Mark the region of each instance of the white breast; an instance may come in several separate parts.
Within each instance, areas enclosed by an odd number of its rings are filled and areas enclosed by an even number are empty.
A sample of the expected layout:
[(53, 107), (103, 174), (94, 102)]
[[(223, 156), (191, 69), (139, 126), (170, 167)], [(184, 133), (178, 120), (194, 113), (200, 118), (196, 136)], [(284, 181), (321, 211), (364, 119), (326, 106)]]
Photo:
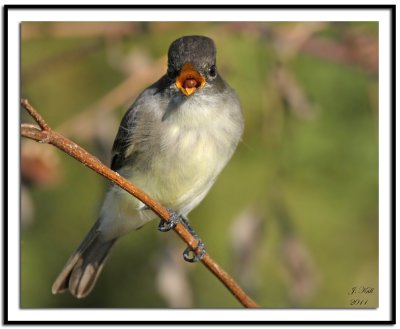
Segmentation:
[(157, 192), (161, 200), (187, 212), (197, 205), (204, 197), (222, 169), (230, 158), (239, 138), (237, 123), (231, 121), (226, 110), (212, 107), (210, 103), (201, 102), (201, 106), (196, 102), (187, 102), (175, 113), (175, 117), (164, 124), (160, 155), (153, 175), (167, 176), (163, 183), (167, 185)]

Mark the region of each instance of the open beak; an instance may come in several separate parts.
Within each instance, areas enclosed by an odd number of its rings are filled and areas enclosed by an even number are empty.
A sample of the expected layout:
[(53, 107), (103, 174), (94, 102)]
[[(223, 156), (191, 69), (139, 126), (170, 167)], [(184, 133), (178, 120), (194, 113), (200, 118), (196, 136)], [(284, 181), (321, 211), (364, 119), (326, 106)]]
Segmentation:
[(206, 81), (196, 69), (190, 64), (185, 64), (181, 70), (181, 71), (175, 82), (177, 87), (179, 88), (181, 92), (187, 96), (189, 96), (194, 93), (197, 89), (201, 88), (205, 85)]

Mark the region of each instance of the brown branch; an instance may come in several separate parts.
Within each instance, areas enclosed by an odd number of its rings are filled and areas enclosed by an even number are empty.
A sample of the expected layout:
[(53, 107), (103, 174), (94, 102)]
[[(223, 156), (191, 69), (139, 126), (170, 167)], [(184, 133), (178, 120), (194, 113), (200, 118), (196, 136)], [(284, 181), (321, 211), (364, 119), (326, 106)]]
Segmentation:
[[(117, 173), (113, 171), (92, 155), (78, 145), (61, 135), (51, 129), (39, 114), (30, 104), (27, 100), (21, 100), (22, 105), (31, 115), (36, 120), (40, 127), (30, 124), (21, 124), (21, 135), (39, 142), (51, 144), (55, 146), (93, 170), (119, 186), (145, 204), (164, 221), (169, 221), (170, 215), (168, 211), (153, 199)], [(252, 308), (259, 307), (241, 288), (227, 272), (226, 272), (206, 253), (202, 259), (202, 263), (222, 282), (243, 306)], [(196, 250), (198, 243), (194, 238), (182, 224), (178, 224), (174, 229), (180, 237), (192, 250)]]
[(35, 120), (38, 123), (41, 130), (45, 131), (49, 131), (49, 128), (47, 124), (37, 111), (34, 109), (26, 99), (22, 99), (21, 102), (22, 105)]

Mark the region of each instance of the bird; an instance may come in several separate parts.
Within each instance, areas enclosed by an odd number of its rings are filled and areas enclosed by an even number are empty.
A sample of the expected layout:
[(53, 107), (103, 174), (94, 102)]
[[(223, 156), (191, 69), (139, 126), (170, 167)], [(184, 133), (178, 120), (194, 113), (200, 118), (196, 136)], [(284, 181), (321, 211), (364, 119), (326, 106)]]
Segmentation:
[[(216, 43), (209, 37), (200, 35), (181, 36), (171, 43), (168, 50), (168, 63), (166, 73), (156, 82), (141, 92), (122, 118), (112, 149), (111, 169), (133, 183), (165, 207), (171, 209), (188, 223), (186, 216), (203, 200), (222, 170), (231, 158), (242, 137), (244, 126), (243, 112), (237, 93), (223, 80), (216, 66)], [(52, 293), (57, 294), (68, 290), (75, 298), (84, 298), (91, 292), (113, 247), (118, 239), (130, 232), (136, 230), (157, 217), (147, 206), (111, 182), (108, 187), (96, 222), (70, 257), (52, 287)]]

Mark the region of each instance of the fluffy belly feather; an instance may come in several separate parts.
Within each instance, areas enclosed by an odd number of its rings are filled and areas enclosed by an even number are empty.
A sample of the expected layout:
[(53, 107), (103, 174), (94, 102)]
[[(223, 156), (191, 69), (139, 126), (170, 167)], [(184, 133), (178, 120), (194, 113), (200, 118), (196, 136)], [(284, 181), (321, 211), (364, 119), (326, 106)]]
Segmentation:
[[(166, 135), (163, 141), (164, 145), (169, 142), (170, 146), (161, 148), (162, 150), (154, 159), (150, 171), (146, 172), (147, 179), (144, 188), (162, 204), (165, 206), (173, 208), (179, 211), (188, 212), (201, 200), (196, 201), (200, 195), (205, 194), (226, 162), (224, 154), (218, 154), (215, 138), (213, 134), (206, 132), (201, 132), (193, 130), (175, 135)], [(194, 206), (191, 202), (197, 202)], [(174, 131), (173, 127), (170, 131)]]

